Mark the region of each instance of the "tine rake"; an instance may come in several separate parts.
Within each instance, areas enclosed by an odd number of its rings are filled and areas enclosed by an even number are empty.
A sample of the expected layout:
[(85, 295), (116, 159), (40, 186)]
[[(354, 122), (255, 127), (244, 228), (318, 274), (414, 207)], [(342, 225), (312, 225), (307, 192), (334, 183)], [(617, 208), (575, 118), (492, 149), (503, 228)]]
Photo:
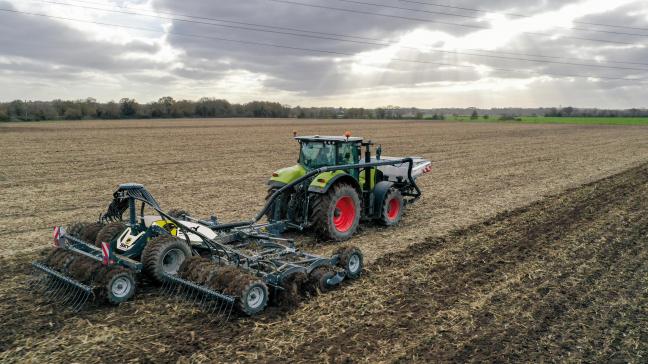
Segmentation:
[(201, 308), (202, 310), (211, 314), (215, 314), (219, 321), (221, 318), (223, 322), (229, 319), (235, 303), (235, 298), (231, 296), (221, 293), (207, 287), (203, 286), (173, 275), (165, 274), (165, 281), (163, 285), (163, 290), (164, 294), (173, 295), (177, 297), (181, 297), (186, 301)]
[(57, 271), (39, 262), (33, 262), (32, 266), (36, 269), (37, 273), (42, 274), (41, 278), (35, 280), (34, 286), (29, 285), (32, 287), (41, 286), (40, 291), (52, 302), (56, 302), (69, 307), (75, 312), (80, 311), (88, 300), (94, 297), (93, 288), (84, 284)]

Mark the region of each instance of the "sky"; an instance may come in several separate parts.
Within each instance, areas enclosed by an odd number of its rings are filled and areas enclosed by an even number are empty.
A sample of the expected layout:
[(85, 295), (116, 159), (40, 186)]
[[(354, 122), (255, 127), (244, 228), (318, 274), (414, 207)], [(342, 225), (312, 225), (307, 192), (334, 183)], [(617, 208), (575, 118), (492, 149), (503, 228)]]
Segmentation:
[(293, 106), (378, 107), (397, 105), (404, 107), (531, 107), (564, 106), (611, 108), (648, 107), (648, 1), (624, 0), (490, 0), (225, 0), (0, 0), (0, 101), (94, 98), (103, 101), (133, 98), (142, 103), (168, 96), (178, 99), (220, 98), (235, 102), (266, 100)]

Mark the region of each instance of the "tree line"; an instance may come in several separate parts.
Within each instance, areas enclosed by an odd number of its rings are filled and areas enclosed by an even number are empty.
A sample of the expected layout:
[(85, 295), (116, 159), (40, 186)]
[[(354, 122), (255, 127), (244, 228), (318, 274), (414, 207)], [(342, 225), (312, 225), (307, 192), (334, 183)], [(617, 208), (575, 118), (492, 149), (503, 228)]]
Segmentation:
[(470, 115), (471, 119), (486, 118), (490, 115), (536, 116), (541, 115), (553, 117), (648, 117), (648, 109), (607, 110), (597, 109), (582, 109), (570, 107), (558, 108), (523, 109), (478, 109), (474, 108), (434, 109), (401, 108), (397, 106), (390, 106), (375, 108), (296, 107), (265, 101), (254, 101), (247, 103), (231, 103), (226, 100), (213, 98), (202, 98), (198, 101), (186, 100), (176, 100), (171, 97), (163, 97), (156, 101), (142, 104), (133, 99), (124, 98), (117, 102), (113, 101), (102, 103), (92, 98), (83, 100), (23, 101), (0, 102), (0, 121), (80, 120), (95, 119), (137, 119), (160, 118), (233, 118), (237, 117), (284, 118), (337, 118), (360, 119), (413, 119), (444, 120), (446, 115)]

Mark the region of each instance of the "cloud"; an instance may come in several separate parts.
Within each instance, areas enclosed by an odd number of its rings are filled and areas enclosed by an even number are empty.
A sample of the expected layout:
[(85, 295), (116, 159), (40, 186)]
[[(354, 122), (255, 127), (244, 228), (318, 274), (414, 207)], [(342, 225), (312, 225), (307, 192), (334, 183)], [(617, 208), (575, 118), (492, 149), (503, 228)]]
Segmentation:
[[(0, 89), (0, 99), (69, 98), (97, 97), (102, 100), (132, 97), (145, 102), (168, 94), (178, 98), (220, 97), (239, 102), (260, 99), (307, 105), (376, 106), (392, 104), (426, 107), (459, 106), (537, 106), (564, 105), (614, 107), (645, 106), (648, 92), (644, 81), (625, 81), (547, 76), (553, 74), (648, 79), (648, 31), (585, 25), (576, 22), (619, 24), (648, 29), (648, 10), (642, 1), (620, 0), (614, 3), (601, 0), (562, 1), (462, 1), (458, 6), (469, 8), (487, 7), (500, 13), (484, 13), (434, 7), (400, 1), (371, 0), (400, 7), (478, 16), (474, 19), (357, 5), (331, 0), (294, 0), (299, 2), (431, 20), (427, 22), (348, 13), (263, 0), (222, 2), (155, 0), (87, 2), (69, 0), (84, 7), (69, 7), (29, 1), (0, 0), (0, 8), (15, 9), (96, 22), (120, 24), (127, 28), (0, 12), (0, 82), (17, 86)], [(646, 37), (577, 31), (573, 27), (642, 34)], [(620, 44), (581, 40), (573, 37), (603, 39), (631, 44)], [(161, 18), (123, 14), (118, 11), (158, 14)], [(637, 69), (619, 69), (581, 66), (584, 63)], [(457, 23), (465, 26), (441, 25), (437, 21)], [(515, 17), (504, 13), (526, 14), (530, 17)], [(563, 64), (529, 61), (529, 59), (559, 62)], [(128, 27), (154, 29), (149, 32)], [(112, 9), (112, 13), (91, 8)], [(200, 18), (188, 18), (181, 15), (195, 15)]]

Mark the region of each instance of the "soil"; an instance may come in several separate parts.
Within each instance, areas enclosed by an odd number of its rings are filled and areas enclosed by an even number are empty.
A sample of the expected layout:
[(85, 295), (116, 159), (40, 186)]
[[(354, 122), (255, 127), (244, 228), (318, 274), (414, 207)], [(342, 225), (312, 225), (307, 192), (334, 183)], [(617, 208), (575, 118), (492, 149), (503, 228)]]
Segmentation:
[[(113, 122), (0, 125), (3, 152), (7, 150), (0, 181), (7, 197), (0, 220), (7, 232), (1, 236), (0, 285), (0, 362), (99, 362), (431, 362), (497, 361), (520, 362), (571, 361), (600, 362), (645, 362), (648, 358), (648, 175), (647, 128), (396, 122), (358, 122), (352, 126), (334, 121), (215, 121)], [(367, 224), (352, 242), (364, 251), (366, 272), (359, 280), (346, 283), (339, 289), (312, 297), (292, 310), (270, 309), (254, 319), (236, 316), (218, 326), (198, 308), (165, 297), (156, 286), (142, 281), (134, 299), (117, 307), (96, 305), (76, 314), (50, 303), (28, 290), (29, 262), (45, 256), (51, 234), (47, 227), (95, 216), (104, 209), (117, 182), (133, 180), (145, 183), (164, 207), (188, 206), (200, 216), (223, 210), (222, 221), (248, 216), (262, 205), (268, 171), (294, 162), (295, 150), (284, 146), (295, 127), (301, 133), (326, 134), (349, 128), (382, 143), (386, 155), (420, 154), (435, 161), (432, 175), (420, 178), (424, 199), (408, 208), (400, 226), (385, 228)], [(339, 246), (296, 235), (302, 248), (319, 253), (333, 253)], [(140, 143), (132, 143), (137, 132), (147, 134)], [(69, 171), (58, 169), (73, 162), (79, 168)], [(170, 143), (161, 143), (155, 135), (166, 135)], [(186, 156), (196, 157), (189, 168)], [(52, 258), (64, 264), (64, 255)]]

